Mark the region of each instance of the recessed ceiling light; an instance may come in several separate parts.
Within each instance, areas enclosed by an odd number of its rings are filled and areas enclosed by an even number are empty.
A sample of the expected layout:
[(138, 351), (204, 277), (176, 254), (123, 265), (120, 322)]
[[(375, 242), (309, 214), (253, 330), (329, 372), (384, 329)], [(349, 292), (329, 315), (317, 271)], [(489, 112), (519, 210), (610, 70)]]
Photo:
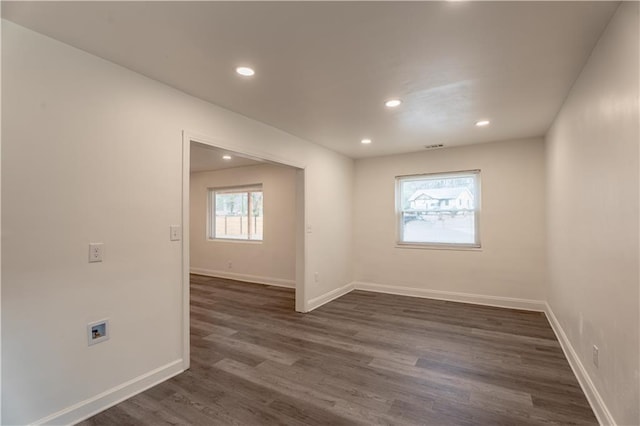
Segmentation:
[(223, 158), (225, 160), (230, 160), (233, 158), (229, 155), (223, 155), (222, 159)]
[(385, 102), (385, 106), (390, 108), (394, 108), (399, 106), (402, 102), (400, 99), (390, 99)]
[(367, 138), (366, 139), (362, 139), (361, 142), (363, 144), (371, 144), (372, 140)]
[(236, 70), (237, 73), (243, 76), (248, 76), (246, 77), (252, 76), (256, 73), (255, 72), (252, 68), (246, 67), (237, 67)]
[(475, 125), (480, 127), (489, 125), (490, 123), (490, 121), (488, 120), (480, 120), (475, 123)]

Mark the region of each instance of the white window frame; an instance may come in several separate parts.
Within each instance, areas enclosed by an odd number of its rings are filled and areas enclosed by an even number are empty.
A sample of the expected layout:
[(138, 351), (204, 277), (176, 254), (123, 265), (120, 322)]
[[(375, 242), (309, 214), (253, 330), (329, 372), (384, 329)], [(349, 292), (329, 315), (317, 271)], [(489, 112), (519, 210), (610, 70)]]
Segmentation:
[[(251, 227), (250, 225), (252, 217), (252, 205), (250, 192), (262, 192), (263, 196), (263, 213), (264, 211), (264, 192), (262, 184), (252, 184), (246, 185), (227, 187), (219, 187), (207, 188), (208, 193), (207, 208), (207, 239), (211, 241), (242, 242), (240, 243), (262, 243), (264, 240), (264, 214), (263, 217), (263, 234), (261, 239), (251, 239)], [(216, 209), (215, 200), (215, 194), (226, 194), (231, 194), (246, 193), (248, 198), (247, 203), (248, 223), (247, 238), (228, 238), (216, 237), (215, 226)]]
[[(480, 228), (481, 196), (481, 170), (478, 169), (474, 170), (469, 170), (449, 172), (442, 172), (395, 176), (395, 196), (396, 246), (400, 248), (448, 249), (473, 250), (481, 249)], [(474, 231), (475, 241), (472, 243), (448, 243), (426, 242), (407, 242), (403, 241), (403, 225), (401, 183), (405, 181), (415, 180), (445, 178), (455, 178), (458, 177), (474, 177)]]

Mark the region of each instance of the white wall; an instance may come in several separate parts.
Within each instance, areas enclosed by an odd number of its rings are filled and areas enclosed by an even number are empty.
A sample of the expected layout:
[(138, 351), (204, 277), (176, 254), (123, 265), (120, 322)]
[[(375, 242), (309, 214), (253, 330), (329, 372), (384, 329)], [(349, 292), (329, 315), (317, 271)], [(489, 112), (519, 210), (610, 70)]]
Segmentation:
[[(169, 241), (169, 225), (181, 223), (182, 133), (184, 129), (220, 140), (237, 151), (247, 150), (305, 165), (305, 220), (313, 228), (306, 241), (306, 281), (310, 283), (313, 271), (319, 271), (321, 279), (307, 290), (307, 298), (315, 297), (351, 282), (351, 207), (354, 161), (273, 128), (199, 100), (96, 57), (5, 21), (2, 26), (2, 328), (2, 424), (22, 424), (32, 422), (79, 403), (65, 419), (70, 422), (86, 400), (163, 366), (181, 365), (181, 243)], [(104, 317), (111, 318), (111, 340), (87, 348), (85, 324)], [(104, 263), (87, 264), (88, 242), (105, 242)]]
[[(1, 331), (2, 329), (2, 324), (1, 320), (2, 316), (1, 299), (2, 301), (1, 292), (2, 288), (1, 281), (2, 276), (1, 271), (2, 258), (1, 253), (1, 243), (0, 246), (0, 367), (2, 364), (2, 338), (1, 340), (2, 335)], [(0, 424), (2, 417), (2, 387), (1, 385), (2, 381), (1, 366), (0, 369)], [(0, 131), (0, 189), (1, 187), (1, 158), (2, 135)], [(2, 48), (0, 45), (0, 82), (2, 79), (2, 56), (1, 54)], [(0, 101), (0, 129), (2, 129), (2, 106)], [(0, 7), (0, 34), (2, 30), (2, 15), (1, 11), (2, 7)], [(1, 203), (1, 196), (0, 199), (0, 224), (2, 223), (1, 212), (2, 212)], [(0, 99), (2, 99), (2, 86), (0, 83)], [(2, 230), (0, 225), (0, 242), (2, 238)]]
[[(621, 425), (640, 425), (639, 402), (639, 280), (638, 220), (639, 216), (639, 131), (638, 2), (623, 2), (611, 21), (566, 100), (547, 137), (549, 271), (550, 277), (549, 304), (592, 381), (617, 423)], [(600, 367), (596, 368), (592, 362), (592, 347), (595, 343), (599, 348)]]
[[(190, 260), (192, 272), (284, 286), (295, 287), (296, 243), (295, 239), (296, 209), (295, 189), (296, 181), (296, 172), (295, 168), (266, 164), (204, 172), (192, 173), (190, 183)], [(258, 242), (210, 240), (207, 234), (207, 219), (208, 189), (253, 184), (262, 184), (263, 189), (264, 227), (263, 241)], [(232, 262), (232, 268), (228, 267), (228, 262)]]
[[(545, 300), (544, 145), (541, 139), (500, 142), (360, 160), (356, 161), (355, 230), (355, 279), (366, 283), (487, 296), (534, 300)], [(439, 250), (396, 247), (395, 176), (403, 175), (468, 170), (481, 168), (482, 206), (480, 220), (481, 250)]]

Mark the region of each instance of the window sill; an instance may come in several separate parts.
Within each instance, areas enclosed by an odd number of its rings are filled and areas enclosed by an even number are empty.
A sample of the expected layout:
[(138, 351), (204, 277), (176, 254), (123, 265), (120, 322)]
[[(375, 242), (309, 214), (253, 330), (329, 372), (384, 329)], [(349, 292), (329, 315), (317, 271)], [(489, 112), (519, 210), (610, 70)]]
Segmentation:
[(394, 248), (405, 249), (435, 250), (465, 251), (484, 251), (480, 245), (477, 246), (473, 245), (466, 246), (462, 245), (436, 244), (430, 244), (408, 243), (396, 243)]
[(258, 245), (262, 244), (264, 240), (252, 240), (236, 239), (212, 238), (207, 238), (208, 243), (209, 242), (216, 242), (229, 243), (238, 244), (236, 243), (247, 244)]

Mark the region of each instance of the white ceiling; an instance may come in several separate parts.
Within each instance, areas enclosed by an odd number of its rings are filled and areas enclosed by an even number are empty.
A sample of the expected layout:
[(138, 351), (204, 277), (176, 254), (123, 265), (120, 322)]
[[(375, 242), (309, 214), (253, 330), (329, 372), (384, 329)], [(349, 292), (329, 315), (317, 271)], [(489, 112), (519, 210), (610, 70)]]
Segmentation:
[[(210, 146), (192, 142), (190, 148), (190, 173), (194, 172), (211, 171), (239, 167), (259, 165), (266, 163), (241, 156), (233, 152)], [(232, 159), (226, 160), (221, 157), (228, 154)]]
[[(569, 90), (618, 4), (613, 2), (10, 2), (2, 1), (3, 17), (163, 82), (188, 93), (355, 158), (421, 150), (424, 145), (442, 143), (449, 146), (545, 135)], [(255, 67), (256, 75), (250, 79), (237, 76), (233, 70), (240, 64)], [(382, 102), (398, 96), (405, 102), (396, 110), (387, 110)], [(475, 120), (491, 119), (490, 127), (474, 127)], [(365, 147), (358, 142), (367, 136), (374, 142)]]

